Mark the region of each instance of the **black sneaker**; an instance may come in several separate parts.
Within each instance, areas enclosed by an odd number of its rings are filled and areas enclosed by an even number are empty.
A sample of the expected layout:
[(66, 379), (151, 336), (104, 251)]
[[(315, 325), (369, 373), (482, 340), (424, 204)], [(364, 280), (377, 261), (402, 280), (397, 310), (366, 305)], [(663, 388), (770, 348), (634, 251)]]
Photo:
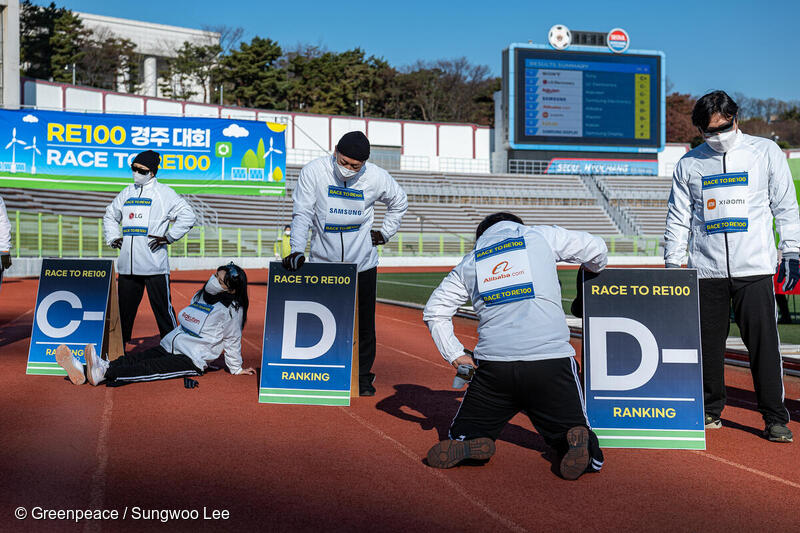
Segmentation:
[(772, 442), (782, 442), (789, 443), (793, 442), (793, 434), (786, 425), (778, 423), (774, 423), (766, 426), (764, 433), (765, 437)]
[(359, 379), (359, 396), (370, 397), (375, 396), (376, 390), (373, 384), (376, 378), (375, 374), (371, 373)]
[(428, 464), (433, 467), (444, 469), (454, 467), (466, 459), (487, 460), (493, 456), (495, 452), (495, 444), (493, 439), (483, 437), (474, 439), (461, 441), (459, 440), (445, 440), (438, 443), (431, 448), (427, 455)]
[(722, 427), (721, 420), (713, 415), (705, 414), (704, 419), (704, 425), (705, 429), (718, 429)]
[(588, 450), (589, 440), (589, 434), (588, 429), (584, 426), (577, 426), (568, 430), (566, 437), (569, 448), (562, 458), (560, 464), (560, 472), (563, 477), (568, 480), (577, 480), (582, 474), (586, 472), (590, 462), (590, 455)]

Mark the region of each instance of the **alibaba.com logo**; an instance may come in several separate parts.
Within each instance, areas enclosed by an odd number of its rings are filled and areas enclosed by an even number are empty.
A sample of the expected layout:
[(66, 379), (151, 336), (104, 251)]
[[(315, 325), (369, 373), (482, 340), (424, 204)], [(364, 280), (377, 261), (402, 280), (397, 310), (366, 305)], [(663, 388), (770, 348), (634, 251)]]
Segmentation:
[(501, 273), (501, 272), (505, 272), (511, 269), (511, 267), (508, 262), (504, 260), (499, 263), (493, 268), (492, 273), (493, 275), (497, 275)]
[(716, 201), (714, 198), (707, 200), (707, 208), (710, 210), (712, 210), (716, 208)]

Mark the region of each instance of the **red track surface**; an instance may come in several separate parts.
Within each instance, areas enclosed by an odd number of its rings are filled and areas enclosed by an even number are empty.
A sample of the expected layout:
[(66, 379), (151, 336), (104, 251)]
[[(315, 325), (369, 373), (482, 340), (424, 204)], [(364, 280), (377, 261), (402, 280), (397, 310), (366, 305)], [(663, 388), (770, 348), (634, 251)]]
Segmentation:
[[(525, 417), (517, 416), (501, 435), (495, 457), (485, 466), (436, 471), (422, 463), (428, 448), (444, 435), (462, 394), (449, 388), (453, 372), (439, 357), (417, 310), (378, 305), (377, 397), (355, 399), (350, 408), (258, 405), (256, 376), (231, 376), (222, 371), (199, 377), (200, 388), (187, 391), (180, 380), (130, 385), (118, 388), (74, 386), (62, 378), (24, 375), (36, 285), (36, 280), (7, 280), (2, 284), (0, 319), (0, 447), (0, 530), (253, 530), (513, 531), (786, 531), (800, 528), (800, 444), (771, 444), (758, 435), (762, 427), (747, 369), (727, 368), (730, 402), (723, 416), (725, 428), (708, 432), (707, 452), (607, 449), (604, 471), (568, 483), (554, 475), (548, 451)], [(54, 509), (127, 509), (127, 520), (91, 522), (16, 520), (13, 511), (18, 507)], [(266, 286), (253, 285), (244, 349), (245, 364), (259, 367)], [(131, 520), (134, 506), (144, 509), (198, 509), (201, 519), (192, 521)], [(179, 309), (196, 289), (206, 275), (175, 273), (173, 304)], [(133, 335), (144, 343), (154, 343), (155, 324), (145, 299)], [(786, 378), (786, 394), (793, 419), (800, 419), (800, 380)], [(466, 344), (475, 343), (475, 322), (456, 319), (456, 331)], [(229, 510), (228, 521), (202, 520), (203, 507)], [(251, 274), (251, 281), (264, 281), (264, 271)], [(792, 422), (790, 427), (800, 439), (800, 424)]]

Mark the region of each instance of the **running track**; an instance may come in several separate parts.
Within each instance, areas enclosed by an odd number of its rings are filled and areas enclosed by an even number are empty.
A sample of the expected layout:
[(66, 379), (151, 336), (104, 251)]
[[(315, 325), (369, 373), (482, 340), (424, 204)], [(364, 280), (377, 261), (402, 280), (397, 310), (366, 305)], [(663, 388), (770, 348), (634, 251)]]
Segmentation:
[[(24, 375), (37, 280), (6, 280), (0, 294), (0, 399), (0, 531), (139, 531), (144, 530), (385, 531), (787, 531), (800, 529), (800, 444), (772, 444), (758, 436), (762, 427), (748, 370), (728, 366), (729, 405), (723, 415), (724, 429), (708, 432), (707, 452), (607, 449), (605, 470), (570, 483), (555, 476), (548, 451), (525, 417), (515, 417), (497, 442), (497, 455), (485, 466), (438, 471), (422, 463), (428, 448), (444, 435), (462, 394), (449, 388), (454, 373), (439, 357), (417, 310), (378, 305), (377, 397), (355, 399), (350, 408), (258, 405), (258, 378), (217, 372), (200, 377), (200, 388), (187, 391), (179, 380), (131, 385), (119, 388), (73, 386), (59, 377)], [(14, 510), (18, 507), (56, 509), (117, 509), (126, 520), (79, 522), (14, 519)], [(247, 366), (259, 367), (266, 287), (252, 284), (250, 318), (245, 330), (244, 357)], [(230, 519), (182, 521), (131, 520), (134, 509), (203, 509), (228, 509)], [(172, 301), (179, 310), (207, 276), (176, 273)], [(142, 343), (154, 343), (155, 324), (145, 298), (133, 335)], [(786, 378), (786, 392), (793, 419), (800, 419), (800, 379)], [(476, 342), (474, 321), (456, 319), (456, 332), (466, 345)], [(251, 273), (251, 281), (265, 281), (264, 271)], [(790, 428), (800, 438), (800, 424), (792, 422)]]

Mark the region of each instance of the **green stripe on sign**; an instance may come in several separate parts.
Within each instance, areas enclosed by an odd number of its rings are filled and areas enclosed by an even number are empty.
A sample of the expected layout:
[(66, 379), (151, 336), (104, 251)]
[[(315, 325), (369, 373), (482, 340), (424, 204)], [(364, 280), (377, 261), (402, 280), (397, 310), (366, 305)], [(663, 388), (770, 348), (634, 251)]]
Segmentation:
[(32, 367), (41, 368), (61, 368), (59, 364), (58, 363), (38, 362), (28, 362), (27, 366), (30, 368)]
[(630, 437), (685, 438), (704, 438), (705, 430), (658, 430), (618, 429), (609, 429), (593, 428), (594, 432), (600, 437), (604, 436), (609, 437), (625, 436)]
[(658, 440), (624, 439), (599, 437), (599, 443), (601, 447), (610, 448), (633, 448), (656, 449), (684, 449), (705, 450), (705, 440), (682, 440), (678, 439), (674, 440)]
[(259, 403), (281, 404), (300, 405), (344, 406), (350, 406), (350, 398), (339, 397), (315, 398), (305, 396), (301, 397), (293, 397), (276, 395), (274, 396), (267, 396), (259, 395)]
[(259, 392), (260, 395), (276, 395), (299, 396), (325, 396), (346, 397), (350, 397), (350, 391), (315, 390), (309, 389), (279, 389), (261, 388)]
[(26, 374), (31, 375), (53, 375), (66, 376), (67, 372), (60, 368), (55, 369), (35, 368), (28, 367), (26, 373)]

